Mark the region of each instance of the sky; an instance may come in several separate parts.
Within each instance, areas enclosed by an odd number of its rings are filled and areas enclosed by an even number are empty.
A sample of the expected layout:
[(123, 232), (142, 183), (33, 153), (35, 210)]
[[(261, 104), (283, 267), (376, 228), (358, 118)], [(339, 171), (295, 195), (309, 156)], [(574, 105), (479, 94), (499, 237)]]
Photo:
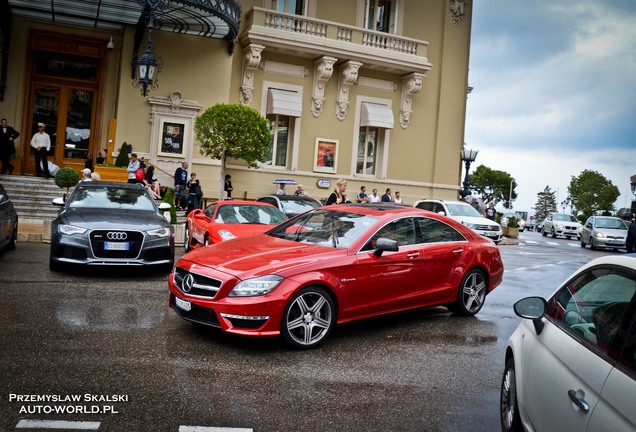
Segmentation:
[(634, 196), (630, 188), (630, 176), (636, 175), (636, 24), (636, 0), (581, 0), (577, 2), (538, 0), (473, 0), (473, 14), (469, 74), (469, 85), (474, 88), (468, 96), (465, 137), (466, 148), (479, 150), (478, 156), (469, 169), (471, 173), (480, 165), (510, 174), (515, 179), (517, 198), (512, 207), (519, 210), (531, 210), (537, 201), (537, 194), (547, 186), (557, 194), (558, 209), (562, 212), (561, 202), (567, 198), (569, 181), (587, 169), (601, 174), (618, 187), (621, 194), (615, 203), (616, 208), (629, 207)]

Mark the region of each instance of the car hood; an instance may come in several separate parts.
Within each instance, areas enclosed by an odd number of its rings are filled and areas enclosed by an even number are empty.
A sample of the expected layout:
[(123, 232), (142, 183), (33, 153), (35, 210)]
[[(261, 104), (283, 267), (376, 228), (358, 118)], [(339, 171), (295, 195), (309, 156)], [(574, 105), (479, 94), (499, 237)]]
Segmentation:
[(451, 216), (451, 218), (459, 222), (464, 222), (474, 224), (484, 225), (491, 226), (500, 226), (495, 222), (486, 218), (473, 216)]
[(120, 229), (124, 228), (129, 229), (142, 230), (166, 226), (168, 225), (167, 221), (160, 215), (152, 211), (128, 210), (116, 210), (92, 209), (86, 208), (84, 209), (68, 209), (62, 212), (58, 217), (56, 222), (63, 223), (90, 229)]
[(209, 225), (214, 229), (217, 233), (222, 230), (228, 231), (236, 237), (245, 237), (263, 233), (271, 229), (277, 225), (261, 224), (220, 224), (214, 223)]
[(185, 254), (177, 265), (187, 268), (191, 265), (183, 262), (190, 262), (192, 266), (191, 270), (195, 271), (196, 267), (211, 268), (244, 279), (261, 275), (272, 274), (309, 264), (320, 263), (323, 267), (325, 260), (336, 259), (347, 255), (347, 250), (318, 246), (281, 239), (263, 234), (254, 236), (235, 239), (223, 242), (207, 247), (199, 248)]

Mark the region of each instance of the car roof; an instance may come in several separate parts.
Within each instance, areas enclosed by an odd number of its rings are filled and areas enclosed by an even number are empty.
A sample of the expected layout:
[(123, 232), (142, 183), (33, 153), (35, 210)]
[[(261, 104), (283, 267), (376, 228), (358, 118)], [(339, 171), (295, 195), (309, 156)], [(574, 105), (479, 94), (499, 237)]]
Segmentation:
[(264, 198), (273, 198), (281, 200), (294, 201), (308, 201), (319, 202), (319, 201), (313, 198), (304, 196), (290, 195), (266, 195), (264, 196), (258, 197), (257, 200)]
[(597, 258), (589, 262), (576, 271), (576, 274), (583, 270), (597, 265), (616, 265), (622, 267), (628, 268), (632, 270), (636, 271), (636, 253), (628, 253), (630, 254), (614, 255), (608, 255)]
[(234, 199), (230, 200), (226, 200), (218, 201), (210, 204), (227, 205), (234, 205), (238, 204), (243, 205), (249, 205), (266, 206), (275, 207), (271, 205), (272, 204), (257, 201), (247, 200), (241, 200)]
[(418, 200), (415, 204), (422, 202), (432, 202), (446, 204), (455, 204), (466, 205), (470, 205), (469, 203), (462, 201), (452, 200), (432, 199), (423, 199), (422, 200)]
[(428, 211), (404, 205), (389, 203), (346, 203), (348, 204), (333, 205), (320, 207), (319, 209), (338, 211), (348, 211), (380, 218), (387, 215), (400, 214), (408, 214), (433, 215), (440, 216), (436, 214)]
[(107, 187), (109, 188), (113, 187), (121, 189), (146, 189), (141, 183), (127, 183), (119, 182), (97, 181), (81, 181), (76, 184), (75, 188), (76, 187), (91, 188), (103, 187)]

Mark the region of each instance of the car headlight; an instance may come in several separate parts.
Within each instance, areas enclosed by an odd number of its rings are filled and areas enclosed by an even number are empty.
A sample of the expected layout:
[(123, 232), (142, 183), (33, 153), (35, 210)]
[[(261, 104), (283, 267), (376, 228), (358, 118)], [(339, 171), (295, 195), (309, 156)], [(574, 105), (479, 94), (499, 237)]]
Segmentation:
[(266, 275), (268, 276), (259, 277), (242, 281), (234, 287), (234, 289), (230, 292), (229, 297), (236, 297), (259, 296), (267, 294), (277, 286), (283, 279), (282, 277), (275, 275)]
[(227, 230), (221, 230), (217, 232), (223, 240), (228, 240), (236, 238), (236, 236), (229, 231)]
[(558, 223), (554, 225), (558, 228), (556, 229), (563, 229), (563, 224)]
[(148, 235), (153, 236), (164, 238), (169, 236), (170, 234), (170, 229), (166, 227), (162, 228), (161, 228), (150, 230), (148, 230), (147, 233)]
[(471, 229), (476, 229), (477, 225), (472, 223), (464, 222), (461, 223), (463, 224), (467, 227)]
[(599, 238), (603, 238), (605, 237), (603, 233), (601, 232), (595, 232), (594, 235), (594, 237)]
[(58, 232), (65, 235), (82, 234), (84, 234), (87, 230), (86, 228), (78, 227), (77, 226), (60, 224), (59, 226), (58, 224)]

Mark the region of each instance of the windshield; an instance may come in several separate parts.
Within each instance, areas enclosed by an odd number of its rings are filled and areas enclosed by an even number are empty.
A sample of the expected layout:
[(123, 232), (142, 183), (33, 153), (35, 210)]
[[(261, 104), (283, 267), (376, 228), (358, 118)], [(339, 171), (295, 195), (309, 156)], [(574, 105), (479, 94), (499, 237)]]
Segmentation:
[(478, 217), (482, 217), (481, 215), (475, 208), (468, 204), (447, 204), (448, 209), (450, 213), (450, 216), (463, 216)]
[(377, 221), (375, 217), (340, 211), (316, 210), (280, 225), (266, 233), (274, 237), (300, 242), (335, 248), (347, 248), (373, 225)]
[(276, 225), (286, 220), (286, 216), (274, 207), (265, 205), (235, 204), (228, 204), (220, 206), (215, 218), (215, 222), (226, 224), (257, 224)]
[(597, 228), (617, 229), (622, 230), (627, 230), (626, 226), (621, 220), (617, 219), (612, 219), (596, 218), (594, 226)]
[(579, 222), (577, 218), (572, 215), (562, 214), (554, 214), (553, 220), (558, 221), (575, 222)]
[(288, 200), (282, 199), (280, 200), (283, 212), (287, 215), (297, 215), (321, 206), (319, 202), (308, 200), (294, 200), (296, 199)]
[(92, 208), (115, 209), (143, 210), (156, 211), (154, 203), (144, 188), (92, 187), (89, 188), (78, 186), (74, 191), (67, 204), (68, 208)]

